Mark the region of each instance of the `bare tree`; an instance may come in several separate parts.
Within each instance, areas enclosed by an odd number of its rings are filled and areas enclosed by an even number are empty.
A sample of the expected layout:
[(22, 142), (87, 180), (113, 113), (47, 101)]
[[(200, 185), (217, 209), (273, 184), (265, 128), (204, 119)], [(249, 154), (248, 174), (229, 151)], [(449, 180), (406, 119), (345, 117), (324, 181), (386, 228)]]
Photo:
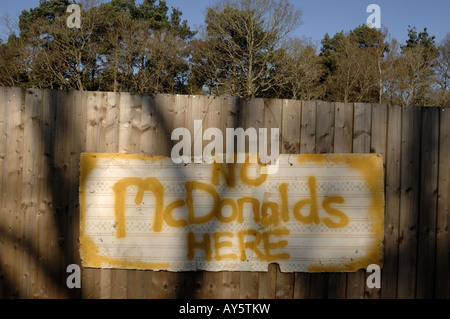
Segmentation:
[(207, 35), (205, 39), (210, 45), (210, 50), (216, 55), (220, 55), (219, 63), (216, 67), (220, 69), (221, 76), (220, 86), (229, 94), (245, 97), (256, 97), (271, 89), (273, 84), (271, 76), (276, 69), (276, 62), (277, 51), (290, 32), (300, 25), (302, 13), (286, 0), (222, 0), (216, 5), (208, 9), (206, 20)]
[(446, 37), (441, 41), (439, 48), (439, 56), (437, 60), (436, 67), (436, 82), (439, 92), (439, 96), (437, 104), (441, 106), (450, 106), (450, 33), (447, 33)]
[(283, 71), (278, 73), (276, 81), (281, 90), (285, 87), (284, 97), (288, 97), (294, 99), (300, 99), (309, 100), (319, 98), (323, 93), (323, 87), (320, 82), (324, 69), (319, 57), (316, 53), (316, 47), (308, 40), (293, 38), (284, 45), (283, 49), (285, 53), (284, 60), (279, 62), (283, 67)]

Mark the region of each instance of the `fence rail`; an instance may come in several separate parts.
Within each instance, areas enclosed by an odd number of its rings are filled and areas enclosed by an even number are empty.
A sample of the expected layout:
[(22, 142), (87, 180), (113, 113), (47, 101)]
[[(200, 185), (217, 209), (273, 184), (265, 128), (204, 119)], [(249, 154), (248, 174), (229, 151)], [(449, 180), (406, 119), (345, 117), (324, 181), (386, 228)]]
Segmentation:
[[(217, 97), (166, 95), (151, 96), (127, 93), (75, 92), (0, 87), (0, 298), (349, 298), (450, 298), (449, 172), (450, 164), (450, 108), (406, 107), (379, 104), (341, 103), (262, 99), (244, 100), (232, 97)], [(281, 273), (276, 265), (270, 265), (268, 273), (232, 272), (186, 272), (178, 273), (145, 271), (82, 269), (82, 289), (67, 289), (67, 265), (79, 263), (79, 161), (81, 152), (134, 153), (170, 156), (172, 146), (171, 133), (176, 127), (187, 127), (192, 133), (194, 120), (203, 120), (203, 128), (216, 127), (224, 132), (227, 127), (280, 128), (280, 153), (381, 153), (384, 157), (386, 205), (385, 214), (384, 267), (382, 271), (381, 289), (369, 289), (366, 285), (367, 272), (310, 274), (306, 273)]]

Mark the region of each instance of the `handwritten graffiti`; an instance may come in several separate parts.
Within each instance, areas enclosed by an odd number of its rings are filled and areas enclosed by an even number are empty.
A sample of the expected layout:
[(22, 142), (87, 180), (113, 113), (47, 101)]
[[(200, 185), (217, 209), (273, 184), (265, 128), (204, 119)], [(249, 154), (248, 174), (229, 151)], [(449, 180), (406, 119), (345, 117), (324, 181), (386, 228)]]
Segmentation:
[(81, 204), (82, 208), (81, 243), (86, 266), (154, 269), (148, 265), (164, 265), (163, 269), (174, 270), (210, 269), (217, 270), (260, 270), (275, 261), (287, 271), (353, 271), (381, 261), (380, 249), (382, 237), (383, 195), (381, 159), (375, 155), (317, 155), (281, 156), (277, 174), (266, 174), (262, 163), (250, 163), (248, 155), (245, 163), (222, 163), (177, 165), (167, 158), (148, 158), (140, 155), (86, 154), (82, 161)]

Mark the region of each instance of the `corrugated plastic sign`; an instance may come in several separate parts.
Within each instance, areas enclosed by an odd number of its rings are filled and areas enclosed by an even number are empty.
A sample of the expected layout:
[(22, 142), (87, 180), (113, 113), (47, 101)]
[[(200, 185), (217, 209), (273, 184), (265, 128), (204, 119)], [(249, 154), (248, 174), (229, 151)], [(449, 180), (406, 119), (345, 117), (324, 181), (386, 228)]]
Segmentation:
[(247, 163), (239, 164), (175, 164), (168, 157), (148, 157), (143, 155), (86, 153), (81, 156), (80, 208), (80, 251), (84, 267), (181, 271), (267, 271), (269, 263), (278, 263), (282, 272), (353, 272), (372, 264), (383, 265), (382, 245), (384, 230), (384, 175), (381, 155), (363, 154), (280, 155), (277, 170), (268, 175), (264, 165)]

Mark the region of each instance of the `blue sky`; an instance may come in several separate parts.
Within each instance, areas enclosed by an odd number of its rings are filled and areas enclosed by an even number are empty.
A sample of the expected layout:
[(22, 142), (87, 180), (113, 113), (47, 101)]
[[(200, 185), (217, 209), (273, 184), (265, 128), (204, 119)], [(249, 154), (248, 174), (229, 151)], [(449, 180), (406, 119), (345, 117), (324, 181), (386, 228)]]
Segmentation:
[[(378, 4), (381, 9), (381, 22), (383, 26), (387, 27), (391, 37), (395, 38), (402, 43), (406, 42), (408, 25), (415, 26), (419, 32), (426, 26), (429, 33), (436, 36), (437, 43), (450, 31), (450, 0), (430, 0), (426, 1), (412, 0), (290, 0), (296, 7), (303, 10), (303, 24), (292, 35), (309, 38), (315, 41), (320, 41), (327, 32), (332, 35), (342, 30), (348, 31), (366, 22), (367, 18), (370, 14), (365, 11), (369, 4)], [(169, 7), (177, 7), (182, 10), (184, 19), (188, 20), (189, 25), (194, 28), (203, 24), (207, 6), (214, 4), (217, 0), (166, 0)], [(12, 17), (17, 17), (23, 9), (27, 9), (38, 6), (40, 0), (21, 0), (9, 1), (1, 0), (0, 5), (0, 17), (7, 13)], [(136, 0), (137, 4), (143, 0)]]

